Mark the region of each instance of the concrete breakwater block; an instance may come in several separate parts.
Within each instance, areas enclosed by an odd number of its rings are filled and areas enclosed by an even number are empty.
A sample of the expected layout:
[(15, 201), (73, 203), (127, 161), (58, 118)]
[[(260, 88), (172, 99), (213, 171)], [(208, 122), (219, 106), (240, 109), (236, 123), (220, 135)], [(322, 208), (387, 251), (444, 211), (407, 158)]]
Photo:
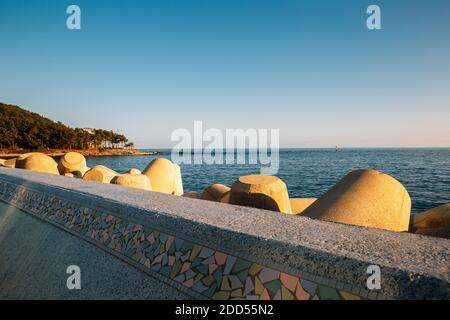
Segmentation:
[(141, 175), (128, 173), (126, 174), (122, 174), (115, 177), (111, 180), (111, 183), (127, 187), (152, 191), (152, 188), (151, 183), (147, 176), (140, 174)]
[(307, 208), (318, 199), (316, 198), (291, 198), (290, 201), (292, 212), (292, 214), (297, 215), (302, 214), (305, 210)]
[(25, 153), (18, 156), (20, 157), (16, 158), (15, 168), (19, 168), (24, 169), (24, 162), (26, 158), (32, 155), (38, 154), (42, 154), (43, 153), (35, 152), (31, 152), (29, 153)]
[(356, 170), (347, 175), (315, 202), (304, 211), (303, 216), (309, 217), (322, 220), (360, 226), (383, 229), (402, 232), (408, 230), (411, 208), (411, 201), (408, 193), (401, 183), (389, 175), (373, 170)]
[(196, 199), (201, 199), (201, 194), (197, 192), (187, 192), (182, 195), (184, 197)]
[(96, 165), (85, 173), (83, 176), (84, 181), (85, 180), (94, 181), (105, 183), (110, 183), (111, 181), (114, 177), (120, 175), (117, 172), (102, 165)]
[(209, 186), (202, 192), (201, 197), (201, 199), (210, 201), (221, 202), (226, 202), (225, 198), (229, 198), (229, 193), (231, 189), (231, 188), (222, 184), (213, 184)]
[(183, 195), (182, 181), (180, 169), (178, 165), (174, 164), (169, 160), (164, 158), (158, 158), (153, 160), (152, 160), (150, 164), (144, 169), (143, 174), (147, 176), (150, 179), (153, 191), (169, 194)]
[(231, 188), (229, 201), (231, 204), (240, 205), (275, 211), (286, 213), (292, 213), (291, 206), (286, 185), (282, 180), (275, 176), (265, 175), (250, 175), (239, 177), (238, 179)]
[(173, 164), (175, 173), (174, 176), (174, 195), (181, 196), (184, 192), (182, 179), (181, 170), (180, 166), (177, 164), (175, 163)]
[(170, 160), (163, 158), (158, 158), (151, 161), (149, 165), (144, 169), (143, 174), (147, 176), (150, 180), (152, 185), (153, 191), (170, 194), (174, 193), (174, 186), (175, 172), (173, 164)]
[(77, 152), (68, 152), (62, 156), (58, 165), (58, 168), (61, 175), (63, 175), (66, 173), (71, 173), (75, 171), (79, 171), (80, 173), (84, 173), (87, 171), (86, 168), (86, 161), (85, 157), (81, 154)]
[(83, 168), (81, 171), (73, 171), (71, 172), (75, 178), (79, 178), (82, 179), (85, 173), (91, 169), (88, 167)]
[(13, 159), (3, 160), (2, 164), (0, 161), (0, 166), (6, 167), (9, 168), (15, 168), (16, 166), (16, 162), (17, 158), (11, 158)]
[(425, 235), (450, 239), (450, 203), (440, 206), (415, 215), (411, 218), (410, 232)]
[[(33, 153), (24, 158), (19, 161), (19, 158), (16, 163), (16, 168), (19, 168), (38, 172), (42, 172), (47, 173), (59, 175), (58, 166), (54, 159), (44, 154), (40, 153)], [(20, 167), (17, 165), (20, 164)]]
[(139, 175), (143, 173), (139, 170), (135, 168), (132, 168), (124, 172), (121, 173), (124, 174), (134, 174)]

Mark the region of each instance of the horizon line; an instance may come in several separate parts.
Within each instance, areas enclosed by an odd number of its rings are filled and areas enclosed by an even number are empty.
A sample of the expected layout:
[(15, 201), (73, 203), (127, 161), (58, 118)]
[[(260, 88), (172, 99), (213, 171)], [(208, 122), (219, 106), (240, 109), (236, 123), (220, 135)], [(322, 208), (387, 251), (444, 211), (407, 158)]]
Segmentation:
[[(378, 146), (374, 147), (357, 146), (353, 147), (338, 147), (337, 150), (346, 149), (450, 149), (450, 146)], [(336, 147), (280, 147), (277, 149), (332, 149), (336, 149)], [(135, 147), (139, 150), (158, 149), (166, 149), (168, 150), (173, 148), (171, 147)], [(249, 148), (228, 148), (230, 150), (250, 150)], [(202, 148), (205, 150), (216, 150), (221, 148), (214, 148), (206, 149)], [(190, 150), (199, 150), (201, 149), (190, 148)], [(227, 147), (222, 149), (227, 151)], [(251, 150), (255, 150), (259, 149), (252, 148)], [(266, 148), (269, 150), (271, 148)]]

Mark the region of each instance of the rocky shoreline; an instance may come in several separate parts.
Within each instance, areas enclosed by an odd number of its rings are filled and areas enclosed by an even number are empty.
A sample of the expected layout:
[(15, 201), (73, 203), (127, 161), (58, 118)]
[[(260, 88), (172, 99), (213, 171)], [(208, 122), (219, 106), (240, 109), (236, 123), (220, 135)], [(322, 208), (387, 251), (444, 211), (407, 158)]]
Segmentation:
[[(46, 150), (38, 150), (38, 152), (45, 154), (52, 157), (60, 157), (69, 152), (76, 152), (81, 154), (86, 157), (92, 157), (115, 156), (134, 156), (153, 155), (157, 155), (161, 152), (154, 151), (150, 151), (146, 152), (135, 149), (113, 148), (106, 148), (104, 149), (96, 149), (78, 150), (74, 149), (72, 150), (60, 149), (56, 150), (52, 149)], [(0, 150), (0, 158), (5, 159), (12, 159), (29, 152), (31, 152), (27, 150)]]

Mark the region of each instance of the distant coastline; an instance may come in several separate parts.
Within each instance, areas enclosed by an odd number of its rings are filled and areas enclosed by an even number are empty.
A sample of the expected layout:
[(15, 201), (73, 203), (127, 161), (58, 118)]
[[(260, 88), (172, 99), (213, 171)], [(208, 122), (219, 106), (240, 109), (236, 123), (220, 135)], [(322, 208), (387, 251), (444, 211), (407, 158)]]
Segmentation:
[(32, 150), (27, 150), (0, 149), (0, 158), (4, 159), (8, 159), (15, 158), (25, 153), (32, 152), (40, 152), (48, 155), (52, 157), (59, 157), (68, 152), (73, 151), (83, 154), (86, 157), (92, 157), (115, 156), (134, 156), (157, 155), (161, 153), (158, 151), (142, 151), (137, 149), (119, 148), (92, 148), (90, 149), (81, 150), (77, 149), (54, 149)]
[(9, 155), (9, 158), (14, 152), (18, 155), (31, 151), (38, 151), (50, 155), (61, 155), (69, 151), (77, 151), (86, 156), (133, 155), (137, 154), (142, 155), (148, 154), (134, 149), (134, 143), (128, 140), (125, 135), (109, 130), (90, 128), (72, 128), (67, 126), (60, 122), (56, 122), (48, 118), (14, 105), (5, 104), (0, 102), (0, 154)]

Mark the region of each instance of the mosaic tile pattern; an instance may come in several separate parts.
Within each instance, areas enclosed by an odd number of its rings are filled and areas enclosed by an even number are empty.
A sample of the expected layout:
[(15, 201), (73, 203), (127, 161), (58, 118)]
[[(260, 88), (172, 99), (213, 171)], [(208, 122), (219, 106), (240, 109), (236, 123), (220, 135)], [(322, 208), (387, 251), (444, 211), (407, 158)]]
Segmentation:
[(111, 214), (86, 207), (23, 187), (0, 181), (0, 199), (35, 215), (64, 227), (107, 248), (147, 269), (157, 273), (165, 279), (175, 281), (178, 285), (189, 289), (205, 298), (224, 300), (233, 299), (268, 300), (274, 299), (293, 300), (326, 299), (360, 299), (361, 297), (307, 280), (298, 276), (279, 271), (263, 265), (185, 240), (179, 237), (162, 232), (152, 227), (146, 226), (122, 219)]

